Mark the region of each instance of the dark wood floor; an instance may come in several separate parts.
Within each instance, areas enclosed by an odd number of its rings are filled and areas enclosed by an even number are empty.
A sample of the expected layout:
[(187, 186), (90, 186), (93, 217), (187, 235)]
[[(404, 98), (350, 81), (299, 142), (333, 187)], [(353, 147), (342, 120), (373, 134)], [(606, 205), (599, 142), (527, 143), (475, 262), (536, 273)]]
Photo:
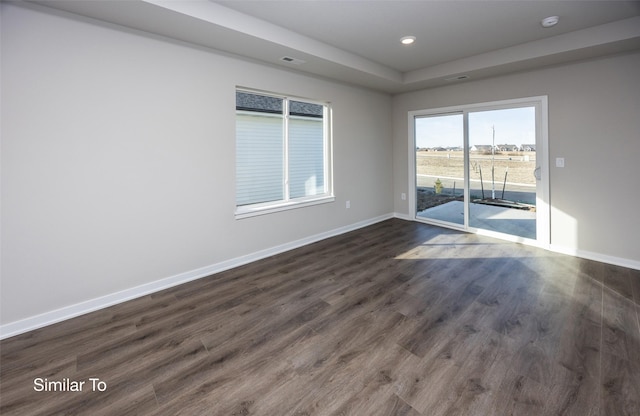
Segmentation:
[[(640, 272), (473, 235), (400, 220), (390, 220), (258, 262), (9, 339), (1, 341), (0, 414), (5, 415), (373, 415), (574, 415), (587, 416), (640, 415)], [(35, 379), (85, 381), (83, 392), (35, 392)], [(91, 391), (91, 377), (106, 383), (106, 391)]]

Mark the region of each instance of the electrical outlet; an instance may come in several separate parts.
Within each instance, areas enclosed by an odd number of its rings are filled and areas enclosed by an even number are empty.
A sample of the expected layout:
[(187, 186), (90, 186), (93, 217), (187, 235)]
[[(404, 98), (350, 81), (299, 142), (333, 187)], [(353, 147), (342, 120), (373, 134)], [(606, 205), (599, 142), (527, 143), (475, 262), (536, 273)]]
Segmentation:
[(406, 193), (401, 193), (401, 200), (406, 200)]
[(351, 206), (350, 202), (348, 199), (346, 202), (346, 207), (348, 210)]

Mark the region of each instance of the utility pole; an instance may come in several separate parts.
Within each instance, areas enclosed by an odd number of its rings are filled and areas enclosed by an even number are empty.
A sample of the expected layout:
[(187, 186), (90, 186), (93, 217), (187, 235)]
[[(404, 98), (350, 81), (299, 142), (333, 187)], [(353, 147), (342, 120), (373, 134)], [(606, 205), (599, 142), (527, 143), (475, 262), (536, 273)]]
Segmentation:
[(492, 176), (492, 199), (495, 199), (495, 184), (494, 169), (494, 165), (495, 145), (495, 125), (493, 125), (492, 128), (493, 133), (492, 144), (492, 172), (491, 170)]

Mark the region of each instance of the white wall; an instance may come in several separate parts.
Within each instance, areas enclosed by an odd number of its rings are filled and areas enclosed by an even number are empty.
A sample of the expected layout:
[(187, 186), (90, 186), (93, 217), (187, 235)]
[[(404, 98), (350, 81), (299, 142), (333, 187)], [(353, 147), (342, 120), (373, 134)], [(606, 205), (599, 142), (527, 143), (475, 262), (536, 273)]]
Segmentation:
[[(393, 212), (392, 187), (391, 97), (258, 64), (198, 48), (34, 6), (26, 7), (2, 3), (2, 231), (1, 324), (15, 324), (60, 310), (80, 311), (87, 302), (251, 254), (388, 215)], [(336, 202), (241, 220), (234, 220), (235, 198), (234, 191), (235, 89), (237, 85), (332, 102), (334, 118), (334, 175)], [(345, 209), (345, 200), (351, 200), (351, 209)]]
[(553, 249), (640, 268), (640, 222), (639, 218), (640, 196), (640, 84), (640, 52), (523, 73), (398, 95), (393, 100), (394, 170), (394, 203), (396, 212), (408, 215), (408, 202), (400, 200), (400, 194), (408, 191), (408, 150), (407, 111), (543, 95), (548, 95), (549, 111), (549, 145), (551, 162), (557, 157), (565, 157), (566, 168), (556, 168), (554, 162), (550, 165), (551, 241)]

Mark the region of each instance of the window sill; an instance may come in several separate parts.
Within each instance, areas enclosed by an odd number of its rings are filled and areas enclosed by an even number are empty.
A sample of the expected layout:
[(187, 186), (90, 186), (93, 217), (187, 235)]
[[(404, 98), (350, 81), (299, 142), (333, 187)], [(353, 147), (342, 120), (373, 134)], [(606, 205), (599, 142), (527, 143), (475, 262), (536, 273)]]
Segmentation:
[(329, 195), (301, 201), (297, 201), (281, 202), (272, 204), (257, 206), (247, 206), (237, 207), (235, 213), (235, 220), (246, 218), (283, 211), (332, 202), (336, 201), (334, 195)]

